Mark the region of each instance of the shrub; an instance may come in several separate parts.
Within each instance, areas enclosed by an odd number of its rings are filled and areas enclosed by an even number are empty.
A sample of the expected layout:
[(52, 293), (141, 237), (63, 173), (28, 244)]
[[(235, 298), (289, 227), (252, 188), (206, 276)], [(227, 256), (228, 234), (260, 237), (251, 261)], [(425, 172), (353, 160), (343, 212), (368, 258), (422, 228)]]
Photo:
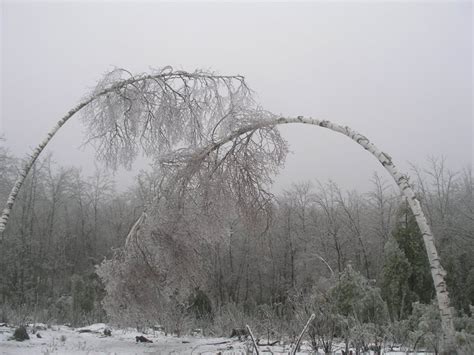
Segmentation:
[(26, 329), (24, 326), (19, 326), (21, 327), (16, 328), (13, 335), (13, 339), (17, 341), (21, 341), (28, 340), (30, 339)]

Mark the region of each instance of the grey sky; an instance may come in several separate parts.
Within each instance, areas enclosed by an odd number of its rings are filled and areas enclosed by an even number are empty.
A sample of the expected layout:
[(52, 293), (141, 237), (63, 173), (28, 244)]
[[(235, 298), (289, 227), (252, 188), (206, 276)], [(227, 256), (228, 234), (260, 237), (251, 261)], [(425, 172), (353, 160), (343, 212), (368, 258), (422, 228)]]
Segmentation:
[[(65, 114), (94, 84), (104, 72), (115, 66), (138, 72), (168, 65), (181, 69), (210, 68), (224, 74), (244, 74), (265, 109), (286, 115), (307, 115), (348, 125), (366, 135), (383, 150), (388, 152), (403, 170), (407, 170), (409, 161), (422, 165), (428, 155), (445, 156), (449, 165), (456, 169), (473, 162), (472, 91), (472, 5), (468, 2), (423, 2), (416, 4), (400, 2), (362, 3), (325, 2), (307, 3), (121, 3), (99, 2), (55, 3), (24, 3), (2, 2), (1, 129), (11, 151), (17, 155), (24, 155), (34, 147), (61, 116)], [(278, 188), (305, 179), (333, 179), (345, 188), (367, 188), (374, 169), (387, 177), (374, 158), (346, 138), (321, 128), (296, 125), (282, 128), (293, 152), (277, 182)], [(86, 173), (93, 169), (92, 149), (79, 150), (83, 135), (79, 121), (71, 120), (54, 139), (48, 149), (60, 164), (83, 166)], [(123, 184), (129, 183), (133, 174), (121, 172), (116, 178)]]

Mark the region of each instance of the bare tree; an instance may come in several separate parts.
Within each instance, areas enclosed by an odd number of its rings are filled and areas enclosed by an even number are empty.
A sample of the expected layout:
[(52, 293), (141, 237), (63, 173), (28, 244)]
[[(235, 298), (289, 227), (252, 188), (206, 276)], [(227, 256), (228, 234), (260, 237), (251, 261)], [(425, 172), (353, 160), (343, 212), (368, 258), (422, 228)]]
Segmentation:
[(343, 239), (342, 230), (343, 226), (341, 220), (341, 216), (342, 212), (339, 204), (337, 200), (337, 194), (338, 188), (334, 182), (330, 182), (325, 185), (319, 184), (319, 190), (316, 196), (316, 202), (323, 212), (324, 230), (326, 235), (331, 241), (331, 246), (335, 253), (336, 257), (338, 274), (344, 270), (346, 261), (344, 246), (347, 241)]
[(129, 167), (131, 162), (141, 147), (146, 154), (152, 156), (178, 144), (186, 146), (202, 144), (202, 136), (210, 132), (203, 132), (203, 127), (210, 128), (204, 122), (213, 122), (213, 133), (217, 133), (221, 130), (232, 130), (240, 121), (225, 119), (236, 107), (249, 104), (251, 100), (250, 92), (241, 76), (221, 76), (211, 72), (197, 71), (191, 73), (174, 70), (169, 66), (149, 74), (134, 75), (123, 69), (118, 69), (106, 74), (93, 91), (63, 117), (57, 123), (25, 162), (11, 191), (0, 219), (0, 237), (6, 226), (14, 203), (23, 183), (36, 160), (49, 142), (63, 125), (78, 112), (85, 109), (84, 120), (89, 132), (88, 141), (96, 141), (98, 157), (106, 161), (109, 166), (116, 167), (118, 163)]
[(391, 188), (377, 173), (374, 173), (372, 178), (373, 190), (369, 192), (367, 200), (369, 204), (375, 211), (368, 217), (372, 220), (373, 230), (373, 234), (375, 234), (375, 241), (379, 246), (377, 249), (377, 265), (381, 267), (384, 247), (389, 238), (394, 222), (394, 216), (396, 209), (396, 204), (399, 196), (392, 193)]
[(363, 237), (362, 222), (362, 218), (361, 214), (363, 209), (361, 199), (354, 191), (347, 194), (347, 198), (344, 198), (340, 189), (336, 189), (337, 196), (337, 200), (343, 211), (344, 218), (344, 222), (351, 235), (357, 239), (358, 245), (356, 249), (356, 261), (359, 267), (361, 263), (360, 258), (360, 253), (362, 253), (364, 261), (364, 265), (367, 279), (370, 279), (369, 259), (366, 244)]
[[(255, 106), (243, 78), (239, 76), (219, 76), (206, 72), (185, 73), (167, 67), (154, 74), (135, 76), (123, 70), (116, 70), (109, 74), (100, 82), (95, 91), (63, 117), (34, 152), (24, 167), (8, 198), (6, 207), (0, 220), (0, 233), (4, 229), (19, 189), (33, 164), (46, 145), (63, 124), (79, 110), (86, 108), (85, 121), (89, 131), (89, 141), (95, 141), (99, 158), (104, 159), (112, 168), (119, 164), (129, 166), (141, 147), (147, 155), (157, 158), (164, 153), (170, 153), (159, 161), (163, 168), (168, 167), (171, 178), (167, 189), (171, 192), (173, 207), (183, 210), (184, 202), (191, 203), (193, 195), (186, 192), (200, 190), (200, 205), (210, 206), (206, 197), (210, 193), (226, 196), (237, 202), (241, 212), (250, 211), (251, 215), (257, 211), (265, 211), (271, 196), (265, 188), (282, 163), (286, 153), (286, 143), (275, 129), (277, 125), (295, 123), (319, 126), (347, 136), (372, 154), (390, 174), (407, 200), (422, 233), (430, 264), (441, 316), (446, 349), (455, 353), (453, 317), (445, 281), (446, 273), (441, 265), (431, 230), (407, 176), (399, 172), (388, 154), (380, 150), (364, 136), (348, 127), (335, 124), (329, 121), (302, 117), (289, 118), (276, 116)], [(127, 79), (122, 78), (124, 74), (129, 75)]]
[(329, 129), (347, 136), (359, 144), (377, 158), (377, 159), (389, 173), (397, 184), (400, 190), (405, 197), (414, 215), (423, 236), (424, 244), (427, 252), (441, 316), (444, 335), (444, 350), (455, 354), (455, 336), (453, 320), (453, 312), (450, 306), (449, 298), (445, 280), (446, 273), (441, 264), (439, 256), (435, 246), (433, 234), (424, 214), (419, 201), (417, 198), (407, 175), (400, 173), (394, 164), (391, 157), (387, 153), (383, 152), (370, 142), (366, 137), (346, 126), (341, 126), (325, 120), (324, 121), (300, 116), (293, 118), (276, 117), (271, 115), (228, 134), (218, 141), (213, 143), (198, 150), (193, 155), (187, 155), (187, 160), (193, 162), (194, 168), (197, 161), (205, 162), (207, 156), (227, 143), (233, 142), (234, 146), (240, 142), (242, 136), (247, 137), (250, 132), (253, 133), (259, 130), (272, 128), (280, 124), (300, 123), (314, 125)]

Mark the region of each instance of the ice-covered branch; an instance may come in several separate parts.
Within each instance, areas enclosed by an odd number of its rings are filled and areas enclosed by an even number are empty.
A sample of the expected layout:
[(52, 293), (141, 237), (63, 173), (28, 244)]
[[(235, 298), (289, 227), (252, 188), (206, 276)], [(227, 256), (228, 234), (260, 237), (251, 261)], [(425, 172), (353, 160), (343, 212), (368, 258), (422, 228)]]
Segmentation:
[[(238, 107), (252, 104), (250, 92), (242, 76), (225, 76), (199, 70), (194, 72), (175, 71), (169, 66), (149, 74), (134, 75), (123, 69), (117, 69), (105, 75), (91, 94), (86, 97), (62, 118), (57, 123), (44, 139), (26, 160), (10, 193), (0, 219), (0, 238), (5, 229), (17, 196), (30, 170), (41, 153), (60, 128), (79, 111), (83, 112), (88, 134), (87, 141), (96, 144), (98, 158), (104, 161), (111, 167), (115, 167), (119, 164), (129, 166), (141, 148), (149, 156), (162, 152), (175, 144), (194, 145), (202, 144), (202, 139), (209, 135), (209, 130), (226, 130), (233, 129), (236, 122), (229, 114)], [(231, 117), (223, 123), (221, 118), (226, 116)]]
[(454, 334), (453, 315), (445, 280), (446, 273), (441, 264), (440, 259), (435, 246), (433, 235), (424, 214), (420, 204), (410, 184), (408, 176), (399, 172), (389, 155), (376, 147), (368, 138), (346, 126), (339, 125), (326, 120), (321, 120), (299, 116), (295, 118), (276, 117), (269, 117), (241, 127), (209, 145), (195, 151), (194, 155), (188, 155), (185, 160), (196, 164), (193, 169), (198, 170), (197, 166), (201, 166), (207, 156), (229, 142), (238, 141), (239, 137), (244, 137), (251, 132), (258, 132), (259, 130), (272, 129), (278, 125), (283, 124), (292, 124), (294, 123), (314, 125), (329, 129), (338, 133), (345, 135), (357, 143), (374, 156), (388, 172), (392, 177), (398, 186), (401, 192), (407, 199), (409, 205), (416, 219), (418, 225), (422, 234), (431, 269), (432, 276), (436, 292), (445, 338), (445, 347), (450, 350), (455, 349), (454, 344)]

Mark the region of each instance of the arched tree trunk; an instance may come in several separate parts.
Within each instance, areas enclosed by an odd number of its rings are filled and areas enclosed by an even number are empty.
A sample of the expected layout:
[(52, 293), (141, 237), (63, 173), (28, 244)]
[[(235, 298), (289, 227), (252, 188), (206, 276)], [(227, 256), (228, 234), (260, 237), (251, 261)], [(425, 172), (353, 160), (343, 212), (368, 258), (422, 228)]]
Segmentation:
[[(26, 160), (10, 193), (5, 206), (0, 217), (0, 242), (2, 239), (3, 233), (8, 222), (10, 214), (18, 194), (29, 172), (37, 159), (46, 146), (62, 126), (73, 116), (82, 109), (103, 96), (110, 94), (119, 92), (125, 88), (130, 86), (135, 87), (142, 82), (151, 81), (157, 82), (162, 81), (164, 86), (170, 87), (171, 86), (163, 82), (167, 80), (188, 78), (218, 80), (236, 79), (242, 81), (244, 77), (238, 76), (223, 76), (210, 74), (202, 72), (190, 73), (179, 71), (175, 71), (169, 66), (164, 68), (156, 74), (143, 75), (135, 77), (127, 71), (131, 78), (117, 81), (102, 89), (95, 92), (86, 98), (67, 113), (64, 117), (60, 119), (46, 137)], [(179, 93), (173, 92), (177, 95)]]
[[(298, 123), (316, 125), (346, 135), (374, 155), (390, 174), (399, 187), (403, 195), (407, 197), (409, 205), (415, 217), (422, 234), (431, 269), (432, 276), (436, 292), (444, 335), (443, 352), (455, 355), (455, 335), (452, 310), (450, 304), (445, 279), (446, 273), (441, 264), (435, 245), (433, 236), (424, 214), (406, 175), (400, 173), (394, 165), (390, 156), (386, 153), (381, 151), (364, 136), (346, 126), (338, 125), (325, 120), (320, 120), (299, 116), (295, 118), (281, 118), (266, 120), (244, 126), (220, 140), (206, 147), (201, 151), (200, 155), (205, 156), (226, 143), (245, 133), (266, 127), (270, 127), (282, 124)], [(21, 187), (30, 170), (40, 154), (52, 138), (63, 125), (76, 113), (96, 99), (130, 84), (145, 80), (152, 79), (174, 74), (156, 74), (120, 81), (84, 100), (71, 110), (58, 122), (34, 151), (23, 167), (12, 189), (0, 219), (0, 238), (7, 223), (16, 198)]]
[(449, 296), (445, 280), (446, 273), (441, 264), (440, 259), (435, 246), (433, 235), (423, 212), (420, 204), (409, 182), (409, 178), (407, 175), (400, 173), (392, 161), (392, 158), (386, 153), (381, 151), (364, 136), (348, 127), (339, 125), (326, 120), (320, 120), (299, 116), (295, 118), (279, 118), (263, 121), (243, 127), (218, 141), (211, 144), (200, 151), (197, 157), (204, 157), (208, 154), (243, 134), (263, 128), (285, 124), (297, 123), (314, 125), (329, 129), (342, 134), (350, 138), (372, 154), (390, 174), (407, 200), (416, 220), (422, 234), (430, 265), (432, 278), (434, 283), (441, 320), (444, 337), (443, 342), (443, 354), (456, 354), (455, 337), (455, 333), (453, 319), (453, 310), (450, 306)]
[(13, 187), (10, 193), (5, 207), (0, 218), (0, 238), (3, 232), (6, 227), (10, 214), (17, 196), (29, 172), (40, 154), (52, 138), (57, 132), (67, 121), (71, 117), (77, 112), (92, 101), (95, 98), (90, 98), (90, 99), (83, 101), (70, 111), (60, 120), (57, 123), (49, 133), (46, 138), (42, 141), (25, 162)]
[(364, 136), (346, 126), (342, 126), (326, 121), (322, 121), (309, 118), (298, 117), (296, 118), (279, 118), (276, 124), (297, 123), (311, 124), (326, 128), (345, 135), (352, 139), (377, 158), (382, 165), (390, 174), (407, 200), (416, 220), (422, 234), (429, 261), (440, 313), (442, 326), (444, 335), (443, 350), (445, 354), (456, 354), (455, 337), (455, 333), (453, 319), (453, 310), (450, 306), (449, 296), (445, 279), (446, 273), (441, 264), (439, 256), (434, 242), (434, 238), (420, 204), (409, 182), (408, 176), (399, 172), (395, 165), (393, 164), (392, 159), (387, 153), (381, 151)]
[(11, 211), (18, 194), (29, 172), (39, 156), (46, 146), (62, 126), (73, 116), (83, 108), (99, 97), (139, 80), (137, 79), (134, 80), (126, 80), (119, 82), (100, 92), (84, 100), (68, 112), (64, 117), (59, 120), (43, 141), (42, 141), (28, 158), (21, 169), (18, 177), (10, 193), (5, 207), (0, 218), (0, 240), (8, 222)]

